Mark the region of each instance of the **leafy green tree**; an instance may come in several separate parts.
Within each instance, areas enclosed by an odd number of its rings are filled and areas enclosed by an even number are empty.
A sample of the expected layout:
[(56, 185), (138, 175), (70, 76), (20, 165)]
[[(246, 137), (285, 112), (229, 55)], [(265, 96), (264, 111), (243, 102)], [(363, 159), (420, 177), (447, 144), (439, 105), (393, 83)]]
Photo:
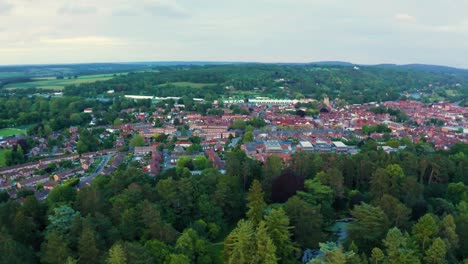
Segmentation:
[(31, 217), (26, 216), (24, 212), (20, 210), (16, 214), (14, 218), (13, 227), (12, 232), (14, 237), (17, 241), (27, 245), (35, 242), (40, 237), (38, 228), (37, 226)]
[(463, 200), (466, 201), (468, 200), (468, 186), (467, 186), (461, 182), (457, 182), (459, 183), (450, 183), (448, 184), (447, 193), (447, 198), (455, 204), (459, 204), (458, 203)]
[(234, 129), (244, 129), (246, 128), (246, 124), (244, 120), (240, 119), (235, 119), (232, 124), (231, 127)]
[(0, 260), (0, 264), (23, 263), (36, 263), (37, 261), (34, 256), (33, 250), (18, 242), (13, 239), (10, 235), (5, 232), (6, 231), (3, 227), (3, 230), (0, 230), (0, 249), (1, 255)]
[(66, 262), (64, 263), (67, 264), (77, 264), (78, 262), (78, 261), (71, 257), (68, 257)]
[(275, 179), (280, 176), (283, 170), (283, 163), (281, 158), (275, 155), (272, 155), (267, 157), (265, 164), (263, 166), (263, 171), (262, 186), (268, 198), (270, 196), (271, 192), (272, 185)]
[(70, 205), (76, 198), (76, 196), (77, 192), (75, 187), (67, 185), (59, 185), (52, 189), (49, 194), (47, 198), (47, 201), (52, 208), (56, 207), (57, 206)]
[(405, 227), (408, 223), (409, 218), (411, 210), (404, 205), (399, 200), (392, 196), (387, 194), (384, 194), (378, 203), (378, 206), (384, 211), (388, 218), (391, 226), (395, 226), (401, 228)]
[(126, 251), (125, 253), (123, 246), (119, 243), (115, 243), (109, 250), (109, 255), (106, 261), (107, 264), (126, 264), (127, 262)]
[(372, 196), (376, 199), (381, 198), (385, 194), (389, 194), (393, 196), (398, 197), (400, 192), (402, 182), (404, 178), (404, 174), (402, 169), (398, 164), (388, 165), (385, 169), (379, 168), (372, 176), (370, 183), (370, 192)]
[(206, 157), (202, 156), (197, 156), (199, 157), (195, 157), (192, 162), (195, 170), (203, 170), (207, 167), (207, 163), (208, 161)]
[(164, 263), (171, 253), (172, 252), (172, 248), (166, 244), (158, 240), (150, 240), (146, 242), (144, 246), (146, 250), (152, 257), (155, 263)]
[(305, 191), (298, 191), (297, 194), (301, 199), (310, 204), (314, 206), (320, 206), (321, 212), (325, 220), (326, 219), (331, 219), (334, 213), (332, 207), (334, 192), (330, 187), (322, 184), (318, 178), (313, 178), (315, 179), (305, 181)]
[(456, 232), (456, 226), (454, 217), (450, 214), (449, 214), (444, 217), (440, 223), (439, 230), (439, 237), (443, 239), (447, 246), (447, 251), (451, 253), (458, 249), (459, 245), (459, 238)]
[(182, 254), (173, 254), (169, 255), (169, 260), (166, 262), (169, 264), (187, 264), (191, 263), (189, 257), (186, 256)]
[(428, 264), (443, 264), (447, 263), (446, 259), (445, 258), (447, 251), (446, 245), (441, 238), (435, 238), (431, 246), (425, 251), (424, 262)]
[(79, 139), (77, 143), (77, 152), (80, 154), (88, 152), (96, 151), (99, 145), (99, 142), (96, 136), (92, 135), (92, 133), (87, 129), (81, 129)]
[(264, 200), (264, 195), (260, 182), (256, 180), (254, 180), (247, 195), (247, 199), (248, 203), (247, 204), (248, 210), (246, 214), (247, 218), (255, 225), (253, 226), (257, 226), (263, 218), (264, 211), (267, 205)]
[(265, 216), (265, 220), (268, 233), (277, 249), (277, 256), (280, 263), (291, 263), (295, 262), (295, 255), (298, 249), (294, 243), (291, 238), (292, 234), (291, 232), (293, 228), (290, 224), (290, 220), (282, 208), (277, 209), (272, 209), (269, 214)]
[(344, 179), (341, 171), (336, 168), (331, 168), (326, 172), (322, 172), (318, 173), (316, 177), (320, 180), (321, 183), (330, 187), (334, 190), (335, 196), (338, 198), (343, 198), (344, 194)]
[(143, 146), (145, 145), (145, 140), (143, 136), (139, 134), (135, 135), (130, 141), (130, 146), (134, 147)]
[(425, 215), (419, 219), (417, 223), (413, 225), (412, 229), (412, 233), (417, 242), (419, 243), (421, 247), (423, 252), (425, 251), (427, 245), (431, 242), (433, 238), (438, 232), (438, 227), (436, 221), (432, 215), (428, 214)]
[(417, 252), (412, 247), (409, 235), (407, 233), (403, 235), (398, 228), (394, 227), (395, 228), (390, 229), (386, 237), (383, 241), (384, 246), (385, 245), (387, 256), (386, 263), (392, 264), (405, 263), (409, 264), (414, 263), (420, 263)]
[(103, 199), (102, 194), (97, 188), (86, 187), (82, 188), (76, 193), (75, 208), (80, 211), (83, 216), (92, 215), (94, 216), (96, 213), (103, 212), (105, 208), (105, 205)]
[(371, 264), (380, 264), (384, 262), (385, 256), (383, 252), (380, 248), (375, 247), (375, 248), (372, 249), (371, 256)]
[(218, 180), (216, 186), (216, 190), (214, 194), (214, 199), (216, 203), (222, 210), (228, 221), (233, 222), (241, 217), (241, 211), (243, 211), (244, 203), (244, 197), (242, 192), (243, 190), (239, 180), (232, 176), (228, 175), (221, 175)]
[(175, 248), (177, 252), (184, 255), (188, 257), (192, 263), (208, 263), (212, 262), (208, 247), (209, 247), (208, 242), (199, 236), (195, 230), (188, 228), (182, 234), (177, 240)]
[(468, 202), (463, 201), (458, 204), (457, 209), (458, 215), (455, 219), (456, 227), (457, 234), (459, 238), (459, 255), (463, 257), (464, 258), (468, 258)]
[(323, 253), (323, 255), (311, 261), (312, 264), (320, 264), (324, 263), (331, 264), (346, 264), (349, 259), (354, 255), (354, 252), (350, 251), (351, 252), (344, 252), (343, 248), (341, 247), (337, 247), (337, 245), (333, 242), (328, 242), (324, 243), (320, 243), (320, 249)]
[(285, 206), (285, 210), (290, 219), (292, 224), (295, 228), (294, 229), (294, 236), (296, 241), (304, 248), (312, 248), (317, 247), (319, 242), (323, 239), (324, 235), (322, 232), (323, 215), (320, 212), (319, 208), (311, 206), (310, 204), (302, 200), (297, 196), (293, 196), (286, 202)]
[(249, 131), (247, 131), (243, 136), (242, 141), (245, 142), (253, 142), (254, 138), (253, 132)]
[(48, 216), (49, 224), (47, 227), (48, 232), (56, 231), (59, 234), (63, 235), (68, 233), (72, 227), (72, 224), (75, 218), (80, 216), (80, 213), (75, 211), (71, 207), (64, 205), (62, 206), (54, 209), (54, 213)]
[(380, 244), (380, 242), (386, 233), (389, 226), (389, 222), (386, 215), (379, 207), (375, 207), (365, 203), (360, 204), (362, 205), (357, 205), (351, 212), (352, 216), (358, 220), (350, 224), (348, 229), (349, 235), (348, 239), (355, 242), (359, 247), (365, 251), (369, 250), (373, 247)]
[(67, 245), (67, 244), (62, 235), (56, 231), (52, 231), (47, 235), (46, 240), (42, 245), (41, 254), (42, 252), (41, 258), (41, 262), (49, 264), (61, 264), (65, 263), (70, 255), (70, 250)]

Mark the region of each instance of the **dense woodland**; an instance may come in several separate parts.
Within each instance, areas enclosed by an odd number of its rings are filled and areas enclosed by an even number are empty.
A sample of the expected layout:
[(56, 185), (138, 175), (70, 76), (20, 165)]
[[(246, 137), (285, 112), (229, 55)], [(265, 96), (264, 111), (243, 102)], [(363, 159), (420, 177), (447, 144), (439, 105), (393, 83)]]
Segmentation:
[[(303, 249), (321, 249), (324, 254), (312, 260), (312, 263), (456, 263), (468, 258), (468, 144), (459, 142), (451, 150), (434, 152), (429, 146), (421, 142), (397, 153), (386, 154), (371, 147), (354, 156), (300, 152), (295, 155), (290, 164), (284, 164), (280, 158), (272, 156), (263, 164), (250, 159), (239, 148), (227, 153), (227, 171), (225, 175), (212, 168), (205, 169), (201, 175), (191, 175), (189, 169), (196, 161), (184, 160), (173, 169), (168, 170), (154, 178), (143, 173), (131, 164), (122, 166), (112, 175), (98, 176), (88, 188), (75, 189), (76, 181), (54, 188), (43, 203), (27, 193), (20, 194), (21, 199), (11, 200), (5, 192), (0, 195), (0, 263), (254, 263), (299, 263)], [(351, 217), (357, 219), (349, 224), (347, 239), (339, 246), (333, 242), (338, 240), (330, 228), (336, 219)]]
[(28, 96), (19, 94), (19, 95), (0, 97), (0, 128), (24, 126), (28, 126), (32, 124), (40, 124), (47, 125), (52, 131), (56, 131), (73, 126), (85, 126), (91, 121), (91, 115), (82, 112), (86, 108), (93, 108), (93, 113), (97, 120), (97, 125), (103, 125), (112, 124), (117, 117), (121, 118), (125, 121), (131, 121), (131, 117), (124, 114), (126, 113), (120, 113), (121, 110), (133, 107), (140, 108), (144, 111), (148, 110), (151, 105), (149, 101), (141, 101), (135, 102), (132, 100), (118, 99), (107, 101), (101, 101), (93, 99), (85, 99), (81, 97), (56, 97)]
[[(400, 98), (402, 92), (414, 92), (418, 91), (438, 95), (453, 101), (465, 100), (468, 95), (468, 73), (464, 71), (446, 72), (431, 72), (418, 70), (369, 66), (356, 69), (350, 66), (318, 65), (303, 64), (297, 65), (239, 64), (241, 65), (232, 65), (169, 67), (157, 68), (156, 72), (136, 73), (131, 73), (127, 75), (120, 75), (108, 81), (66, 87), (65, 94), (75, 96), (94, 97), (112, 89), (118, 94), (135, 94), (161, 96), (180, 96), (184, 95), (212, 100), (222, 96), (240, 95), (253, 91), (260, 95), (280, 98), (287, 97), (294, 98), (307, 97), (320, 98), (327, 96), (334, 98), (338, 97), (352, 103), (360, 103), (374, 101), (394, 100)], [(173, 85), (178, 82), (186, 82), (204, 84), (199, 87), (192, 87), (188, 85)], [(455, 90), (456, 94), (448, 96), (445, 92), (449, 90)], [(248, 99), (249, 93), (244, 94)]]

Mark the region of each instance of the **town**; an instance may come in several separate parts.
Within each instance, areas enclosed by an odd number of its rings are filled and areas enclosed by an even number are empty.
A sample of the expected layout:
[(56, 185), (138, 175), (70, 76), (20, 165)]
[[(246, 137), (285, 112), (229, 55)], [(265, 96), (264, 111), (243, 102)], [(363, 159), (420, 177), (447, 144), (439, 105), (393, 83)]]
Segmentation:
[[(25, 192), (34, 192), (38, 199), (44, 200), (52, 188), (62, 183), (73, 184), (80, 188), (88, 184), (96, 175), (113, 173), (121, 164), (135, 164), (145, 172), (153, 176), (187, 161), (194, 161), (190, 173), (196, 174), (205, 168), (213, 167), (224, 173), (225, 167), (224, 153), (238, 147), (249, 157), (263, 163), (272, 155), (278, 156), (287, 164), (294, 153), (302, 151), (320, 153), (356, 154), (366, 144), (386, 152), (394, 152), (421, 141), (431, 143), (434, 150), (447, 149), (456, 143), (468, 141), (468, 108), (448, 103), (423, 104), (417, 101), (405, 100), (360, 104), (346, 104), (337, 99), (332, 101), (327, 98), (319, 101), (310, 98), (297, 100), (260, 98), (248, 100), (231, 99), (217, 100), (212, 103), (211, 116), (187, 110), (180, 97), (159, 97), (126, 95), (126, 100), (153, 100), (153, 110), (145, 112), (135, 108), (121, 110), (134, 118), (134, 123), (115, 122), (113, 126), (96, 126), (93, 108), (86, 108), (82, 111), (92, 117), (87, 131), (93, 131), (97, 141), (107, 141), (109, 148), (96, 151), (80, 150), (78, 140), (83, 136), (77, 126), (70, 127), (65, 135), (54, 131), (47, 137), (33, 138), (38, 144), (26, 154), (30, 161), (23, 164), (0, 168), (0, 191), (7, 191), (11, 197), (21, 198)], [(0, 148), (7, 149), (20, 146), (24, 135), (1, 138)], [(49, 142), (60, 137), (63, 143), (61, 147), (48, 147)], [(205, 103), (203, 99), (195, 99), (193, 103)]]

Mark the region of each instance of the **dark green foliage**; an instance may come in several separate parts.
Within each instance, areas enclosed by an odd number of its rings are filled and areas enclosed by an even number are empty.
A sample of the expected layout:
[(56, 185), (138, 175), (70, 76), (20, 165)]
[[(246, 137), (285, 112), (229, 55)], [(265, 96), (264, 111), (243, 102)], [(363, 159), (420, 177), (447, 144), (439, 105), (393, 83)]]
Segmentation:
[(357, 246), (366, 252), (369, 252), (372, 247), (380, 245), (380, 242), (383, 238), (387, 231), (389, 226), (389, 222), (387, 217), (383, 211), (379, 207), (375, 207), (368, 204), (363, 203), (362, 205), (359, 205), (354, 208), (351, 213), (353, 217), (358, 219), (350, 225), (348, 230), (349, 234), (349, 240), (355, 242)]
[[(320, 247), (326, 251), (325, 258), (332, 263), (438, 263), (457, 263), (468, 257), (468, 207), (463, 173), (458, 166), (467, 163), (463, 145), (457, 144), (456, 151), (420, 152), (416, 149), (389, 154), (371, 149), (352, 156), (329, 154), (296, 153), (290, 163), (284, 163), (276, 157), (270, 157), (265, 165), (249, 159), (239, 148), (227, 154), (228, 171), (225, 175), (213, 168), (204, 169), (200, 175), (184, 175), (189, 166), (202, 169), (207, 159), (181, 160), (180, 168), (168, 170), (153, 179), (134, 166), (123, 166), (111, 175), (99, 175), (90, 185), (77, 191), (72, 181), (55, 187), (45, 202), (38, 201), (34, 195), (26, 193), (18, 200), (13, 200), (4, 195), (0, 203), (0, 263), (121, 263), (221, 263), (222, 247), (224, 241), (224, 262), (230, 263), (297, 263), (300, 256), (299, 249)], [(323, 242), (338, 240), (330, 231), (336, 220), (349, 217), (356, 219), (347, 219), (347, 238), (343, 246)], [(294, 191), (285, 195), (285, 199), (276, 204), (271, 204), (261, 188), (271, 186), (272, 196), (289, 188), (288, 184), (294, 185)], [(438, 174), (431, 176), (432, 169), (438, 169)]]

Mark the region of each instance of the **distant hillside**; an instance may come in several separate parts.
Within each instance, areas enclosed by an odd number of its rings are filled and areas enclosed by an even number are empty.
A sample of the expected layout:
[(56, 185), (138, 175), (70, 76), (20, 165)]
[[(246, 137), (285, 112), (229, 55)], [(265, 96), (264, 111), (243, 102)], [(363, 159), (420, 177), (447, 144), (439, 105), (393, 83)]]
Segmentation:
[(68, 76), (80, 75), (121, 72), (126, 71), (132, 71), (149, 67), (143, 64), (131, 64), (109, 63), (90, 63), (88, 64), (71, 64), (37, 65), (28, 65), (6, 66), (0, 66), (0, 81), (30, 78)]
[(217, 98), (221, 96), (235, 96), (243, 98), (251, 98), (257, 96), (267, 96), (275, 98), (295, 98), (305, 96), (315, 98), (322, 98), (326, 96), (333, 98), (340, 98), (353, 103), (359, 103), (375, 101), (395, 100), (401, 97), (403, 93), (419, 93), (431, 101), (444, 100), (458, 101), (464, 100), (468, 94), (468, 71), (462, 71), (458, 74), (442, 72), (436, 73), (420, 70), (407, 69), (402, 66), (391, 67), (375, 66), (361, 66), (357, 69), (348, 64), (332, 65), (325, 63), (320, 65), (314, 64), (270, 64), (246, 63), (244, 64), (212, 65), (159, 66), (154, 68), (157, 72), (134, 73), (122, 76), (118, 76), (108, 81), (93, 84), (65, 87), (65, 94), (88, 97), (104, 94), (108, 90), (112, 88), (115, 93), (164, 96), (183, 96), (207, 98)]
[(437, 73), (457, 73), (468, 74), (468, 69), (464, 69), (446, 66), (433, 65), (421, 64), (408, 64), (404, 65), (388, 64), (378, 64), (380, 65), (375, 65), (375, 67), (387, 68), (400, 69), (405, 69), (419, 71), (423, 71)]

